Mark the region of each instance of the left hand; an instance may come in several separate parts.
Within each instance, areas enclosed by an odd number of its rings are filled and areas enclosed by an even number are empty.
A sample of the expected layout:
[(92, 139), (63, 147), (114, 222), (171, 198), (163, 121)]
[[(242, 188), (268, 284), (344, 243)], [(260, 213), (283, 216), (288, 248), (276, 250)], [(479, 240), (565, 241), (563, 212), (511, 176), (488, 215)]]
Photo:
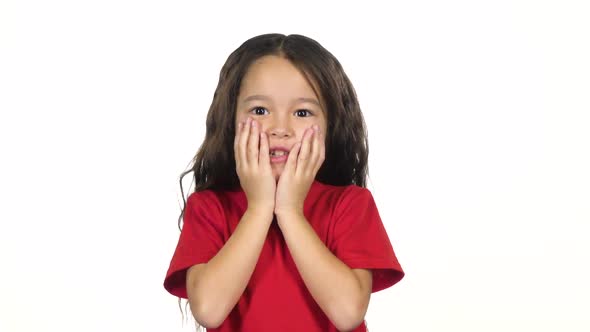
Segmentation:
[(304, 201), (319, 169), (324, 161), (325, 155), (324, 135), (319, 130), (319, 126), (315, 125), (305, 131), (301, 142), (296, 143), (290, 152), (285, 166), (282, 173), (279, 178), (275, 199), (275, 207), (274, 211), (277, 216), (296, 213), (303, 215), (303, 207)]

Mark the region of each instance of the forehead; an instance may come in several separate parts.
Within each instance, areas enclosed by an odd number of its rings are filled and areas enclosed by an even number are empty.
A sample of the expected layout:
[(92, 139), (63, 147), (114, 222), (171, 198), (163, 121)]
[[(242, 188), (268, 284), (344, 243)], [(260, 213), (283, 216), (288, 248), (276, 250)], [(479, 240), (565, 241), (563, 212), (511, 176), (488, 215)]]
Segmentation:
[(242, 81), (238, 98), (241, 101), (248, 96), (257, 94), (268, 95), (277, 100), (295, 98), (319, 98), (303, 73), (288, 60), (279, 56), (269, 55), (260, 58), (250, 65)]

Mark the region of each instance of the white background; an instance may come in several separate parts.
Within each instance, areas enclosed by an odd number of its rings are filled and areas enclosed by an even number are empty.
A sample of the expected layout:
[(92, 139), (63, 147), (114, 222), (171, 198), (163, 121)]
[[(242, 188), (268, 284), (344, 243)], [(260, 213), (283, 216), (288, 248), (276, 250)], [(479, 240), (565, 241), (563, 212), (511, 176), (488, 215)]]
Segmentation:
[(0, 1), (0, 331), (191, 331), (192, 325), (183, 326), (176, 299), (161, 286), (179, 235), (177, 224), (180, 196), (178, 177), (194, 155), (204, 136), (204, 121), (223, 64), (231, 52), (251, 36), (272, 32), (304, 34), (317, 40), (339, 59), (356, 88), (369, 130), (370, 150), (370, 186), (406, 277), (394, 287), (374, 294), (366, 317), (371, 331), (590, 331), (590, 170), (590, 9), (587, 1), (408, 1), (383, 4), (364, 2), (267, 2), (219, 3), (188, 1)]

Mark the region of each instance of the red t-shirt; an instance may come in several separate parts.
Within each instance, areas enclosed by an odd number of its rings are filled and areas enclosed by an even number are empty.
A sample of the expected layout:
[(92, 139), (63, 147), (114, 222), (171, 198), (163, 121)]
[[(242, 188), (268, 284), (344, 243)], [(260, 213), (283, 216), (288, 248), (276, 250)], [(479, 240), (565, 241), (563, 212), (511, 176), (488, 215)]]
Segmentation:
[[(331, 252), (349, 267), (373, 270), (373, 292), (390, 287), (403, 278), (404, 273), (396, 257), (370, 191), (358, 186), (333, 186), (314, 181), (304, 203), (304, 215), (319, 237)], [(239, 301), (219, 328), (207, 330), (211, 332), (319, 331), (324, 332), (337, 330), (314, 300), (305, 285), (292, 258), (278, 225), (272, 222), (255, 268), (247, 286)], [(164, 281), (165, 290), (178, 297), (187, 298), (186, 283), (186, 270), (193, 265), (207, 262), (215, 256), (232, 234), (247, 207), (247, 200), (243, 190), (218, 192), (206, 190), (190, 194), (188, 199), (181, 234)], [(364, 321), (355, 331), (367, 331)]]

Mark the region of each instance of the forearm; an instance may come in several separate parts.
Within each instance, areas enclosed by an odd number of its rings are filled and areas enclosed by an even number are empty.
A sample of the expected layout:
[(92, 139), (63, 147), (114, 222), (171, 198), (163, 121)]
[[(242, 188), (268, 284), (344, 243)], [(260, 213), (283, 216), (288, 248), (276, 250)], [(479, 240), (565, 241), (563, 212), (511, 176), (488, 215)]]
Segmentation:
[(233, 233), (221, 249), (206, 265), (199, 277), (195, 279), (191, 290), (194, 301), (190, 302), (197, 307), (193, 312), (199, 312), (201, 316), (211, 322), (221, 323), (233, 308), (246, 288), (257, 262), (271, 223), (273, 214), (271, 210), (247, 210)]
[(277, 216), (282, 232), (293, 259), (304, 282), (317, 304), (334, 324), (342, 329), (357, 326), (362, 322), (368, 305), (368, 299), (364, 299), (363, 293), (360, 282), (352, 270), (332, 253), (319, 238), (303, 215), (294, 213)]

